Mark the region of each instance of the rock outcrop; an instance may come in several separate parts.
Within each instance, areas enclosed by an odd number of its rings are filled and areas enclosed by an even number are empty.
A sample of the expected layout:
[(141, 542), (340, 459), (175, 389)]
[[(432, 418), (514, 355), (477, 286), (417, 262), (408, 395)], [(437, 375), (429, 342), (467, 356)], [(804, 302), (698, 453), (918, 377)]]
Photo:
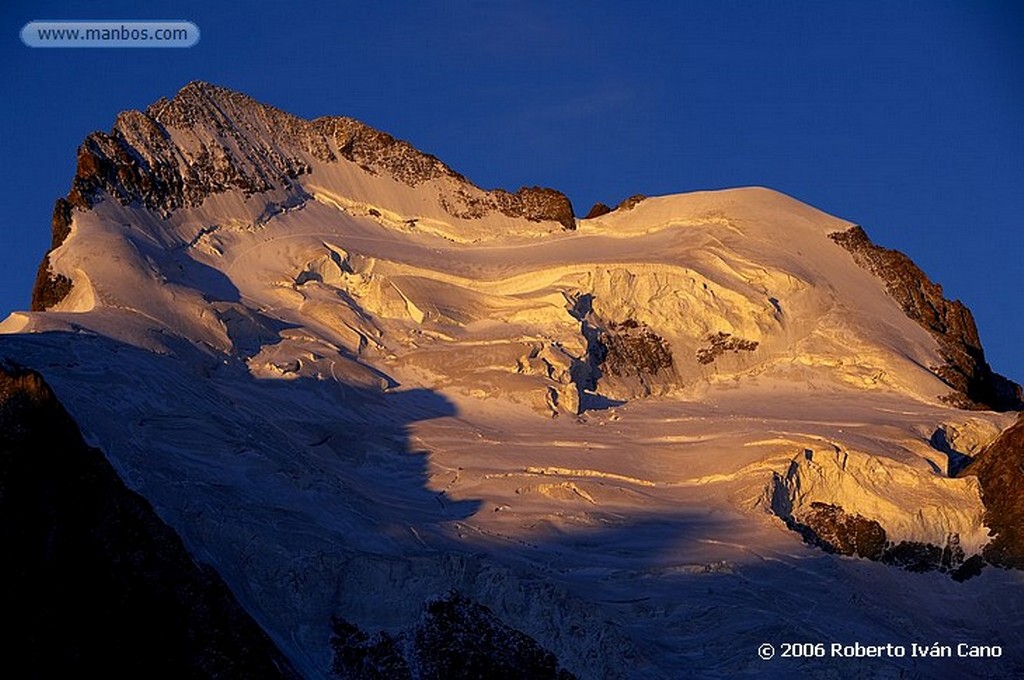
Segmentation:
[(559, 223), (567, 230), (574, 230), (576, 226), (573, 209), (570, 200), (563, 194), (553, 189), (538, 187), (523, 187), (513, 194), (500, 190), (496, 190), (492, 193), (496, 199), (497, 208), (503, 213), (512, 217), (519, 217), (536, 222), (547, 220), (553, 220)]
[(0, 364), (0, 535), (5, 555), (0, 564), (0, 609), (6, 633), (4, 667), (9, 676), (56, 677), (91, 675), (102, 677), (154, 677), (289, 678), (297, 676), (269, 638), (241, 607), (214, 569), (194, 561), (175, 532), (160, 520), (146, 500), (126, 488), (101, 452), (85, 445), (73, 421), (38, 373)]
[(979, 454), (958, 476), (963, 477), (974, 476), (980, 481), (985, 509), (985, 523), (990, 529), (993, 538), (983, 551), (984, 558), (995, 565), (1024, 569), (1024, 495), (1020, 492), (1024, 487), (1024, 415)]
[(649, 395), (661, 389), (653, 383), (660, 379), (662, 384), (674, 384), (678, 378), (674, 371), (674, 359), (669, 343), (645, 323), (632, 318), (626, 318), (621, 321), (609, 320), (601, 317), (593, 309), (594, 296), (588, 293), (574, 297), (568, 310), (571, 316), (580, 322), (580, 332), (586, 343), (586, 351), (573, 368), (573, 380), (582, 390), (601, 391), (606, 395), (629, 398)]
[(32, 290), (31, 305), (31, 311), (43, 311), (56, 304), (70, 293), (72, 286), (71, 279), (61, 274), (56, 274), (51, 271), (49, 257), (51, 252), (63, 244), (70, 232), (72, 217), (72, 204), (64, 199), (58, 199), (55, 203), (51, 225), (51, 245), (40, 264), (38, 268), (35, 283)]
[(961, 582), (979, 574), (985, 562), (978, 554), (966, 559), (957, 534), (951, 534), (943, 546), (915, 541), (890, 542), (882, 526), (876, 521), (855, 513), (847, 513), (841, 506), (814, 501), (799, 520), (789, 519), (786, 524), (801, 535), (805, 541), (828, 552), (878, 561), (916, 573), (935, 571), (950, 574), (953, 579)]
[(454, 591), (425, 604), (421, 617), (409, 630), (394, 635), (384, 632), (369, 635), (351, 623), (337, 616), (333, 621), (332, 646), (334, 653), (333, 673), (339, 678), (372, 679), (468, 680), (478, 678), (490, 678), (552, 680), (572, 680), (575, 676), (560, 667), (555, 656), (541, 647), (530, 637), (502, 623), (491, 610)]
[(758, 342), (735, 337), (726, 332), (719, 332), (708, 336), (706, 346), (698, 349), (696, 353), (697, 361), (702, 364), (711, 364), (720, 356), (726, 352), (754, 351), (760, 346)]
[(932, 368), (936, 375), (955, 391), (949, 401), (962, 408), (979, 408), (1005, 411), (1024, 409), (1021, 386), (994, 372), (986, 361), (972, 313), (959, 301), (945, 299), (941, 285), (935, 283), (903, 253), (875, 245), (860, 226), (856, 226), (846, 231), (829, 234), (831, 239), (849, 252), (857, 264), (880, 279), (888, 292), (908, 317), (930, 332), (939, 343), (946, 365)]
[(852, 555), (880, 561), (886, 548), (886, 533), (879, 523), (855, 513), (846, 513), (841, 506), (820, 502), (812, 502), (809, 511), (798, 521), (791, 521), (791, 527), (801, 533), (807, 541), (828, 551), (846, 555)]
[(612, 208), (601, 202), (596, 202), (586, 214), (583, 219), (592, 219), (612, 212)]
[(635, 194), (624, 199), (616, 206), (615, 210), (621, 210), (626, 211), (630, 210), (647, 198), (644, 194)]
[(600, 362), (601, 371), (619, 377), (640, 377), (657, 375), (660, 371), (672, 368), (673, 360), (671, 350), (665, 340), (646, 325), (633, 319), (626, 319), (620, 322), (608, 322), (599, 332), (599, 340), (603, 350)]
[(341, 157), (360, 165), (367, 172), (384, 173), (411, 186), (442, 176), (461, 177), (434, 157), (415, 150), (411, 145), (350, 118), (332, 117), (307, 121), (233, 91), (201, 82), (190, 83), (171, 100), (161, 99), (143, 111), (128, 111), (119, 115), (111, 133), (95, 132), (88, 136), (78, 151), (78, 168), (67, 200), (79, 209), (89, 208), (103, 193), (126, 205), (135, 202), (166, 214), (179, 207), (196, 206), (212, 195), (236, 189), (248, 195), (292, 187), (298, 177), (311, 173), (313, 161), (331, 163)]

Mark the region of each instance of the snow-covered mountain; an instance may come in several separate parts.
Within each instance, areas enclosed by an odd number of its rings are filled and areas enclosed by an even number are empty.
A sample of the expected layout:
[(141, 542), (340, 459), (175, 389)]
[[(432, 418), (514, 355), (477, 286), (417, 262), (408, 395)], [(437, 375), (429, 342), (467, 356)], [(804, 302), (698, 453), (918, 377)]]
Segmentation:
[[(126, 485), (149, 501), (197, 560), (212, 566), (298, 671), (305, 676), (441, 677), (453, 671), (431, 655), (450, 642), (456, 656), (475, 646), (532, 678), (568, 672), (581, 677), (711, 677), (802, 670), (813, 674), (1014, 676), (1024, 671), (1021, 574), (984, 566), (1021, 564), (1004, 474), (1022, 454), (1012, 447), (972, 459), (1011, 425), (1022, 404), (1019, 387), (990, 370), (970, 313), (901, 254), (874, 245), (860, 228), (771, 190), (754, 188), (633, 199), (578, 221), (567, 198), (553, 189), (483, 190), (430, 155), (350, 118), (300, 119), (220, 87), (193, 82), (171, 99), (120, 115), (111, 134), (93, 133), (82, 145), (71, 190), (54, 211), (53, 246), (41, 265), (31, 312), (11, 314), (0, 326), (0, 356), (43, 375), (91, 444), (104, 452)], [(930, 643), (1004, 645), (1002, 658), (759, 659), (761, 642)]]

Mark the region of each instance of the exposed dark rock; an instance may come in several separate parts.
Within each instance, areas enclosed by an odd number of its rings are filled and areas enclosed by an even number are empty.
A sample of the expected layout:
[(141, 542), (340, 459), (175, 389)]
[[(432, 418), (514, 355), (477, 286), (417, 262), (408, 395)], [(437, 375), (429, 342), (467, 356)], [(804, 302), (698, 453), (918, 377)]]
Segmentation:
[(503, 624), (491, 610), (455, 593), (428, 603), (414, 634), (414, 643), (423, 677), (454, 680), (480, 678), (525, 679), (548, 679), (567, 680), (573, 677), (569, 672), (560, 669), (556, 657), (542, 648), (530, 637)]
[(985, 524), (990, 528), (992, 539), (983, 552), (985, 559), (998, 566), (1024, 569), (1024, 464), (1024, 416), (1020, 416), (1015, 423), (981, 451), (968, 466), (959, 473), (958, 477), (973, 476), (977, 477), (981, 486), (983, 503), (986, 509)]
[[(88, 136), (78, 151), (78, 167), (68, 200), (78, 208), (88, 208), (104, 193), (124, 204), (137, 203), (165, 214), (179, 207), (199, 205), (208, 196), (235, 189), (248, 195), (291, 186), (293, 180), (311, 171), (306, 156), (323, 161), (336, 160), (328, 140), (330, 134), (353, 149), (362, 150), (359, 133), (370, 128), (350, 119), (321, 119), (315, 122), (306, 121), (233, 91), (197, 81), (186, 86), (172, 100), (161, 99), (144, 111), (128, 111), (119, 115), (111, 133), (96, 132)], [(180, 138), (178, 143), (171, 137), (172, 128)], [(373, 140), (383, 147), (391, 146), (380, 140)]]
[(601, 202), (597, 202), (592, 206), (583, 219), (592, 219), (612, 212), (612, 208)]
[(609, 322), (599, 335), (599, 339), (605, 350), (601, 365), (603, 371), (619, 377), (634, 376), (652, 376), (673, 366), (673, 357), (668, 343), (645, 324), (632, 319), (627, 319), (621, 322)]
[(615, 210), (629, 211), (648, 197), (642, 194), (635, 194), (624, 199), (616, 206)]
[(54, 206), (52, 217), (51, 251), (62, 245), (70, 233), (73, 207), (66, 199), (57, 199)]
[(327, 117), (314, 120), (311, 124), (315, 130), (322, 133), (338, 147), (342, 156), (373, 173), (386, 174), (410, 186), (414, 186), (432, 179), (448, 176), (468, 183), (464, 177), (450, 168), (434, 156), (417, 150), (410, 144), (353, 119), (344, 117)]
[(239, 605), (214, 569), (195, 562), (175, 533), (157, 517), (148, 502), (126, 488), (100, 451), (86, 447), (74, 423), (39, 374), (0, 364), (0, 536), (4, 557), (0, 562), (0, 614), (5, 632), (5, 674), (20, 677), (74, 677), (287, 678), (296, 676), (269, 638)]
[(530, 637), (504, 624), (490, 609), (453, 592), (443, 597), (426, 603), (420, 619), (408, 630), (395, 635), (382, 632), (371, 636), (339, 617), (334, 620), (331, 642), (334, 653), (333, 672), (342, 678), (445, 680), (495, 679), (500, 680), (570, 680), (575, 676), (560, 667), (556, 657), (541, 647)]
[(649, 378), (673, 370), (674, 360), (669, 344), (646, 324), (631, 318), (619, 322), (602, 319), (593, 310), (593, 295), (582, 294), (570, 300), (569, 313), (580, 322), (580, 330), (587, 343), (587, 353), (571, 368), (573, 380), (583, 391), (596, 391), (600, 381), (608, 377), (618, 379), (649, 395), (653, 389)]
[(567, 230), (575, 230), (576, 226), (573, 208), (568, 198), (563, 194), (553, 189), (540, 187), (521, 187), (514, 195), (499, 189), (492, 192), (496, 200), (497, 206), (502, 213), (514, 217), (521, 217), (531, 221), (553, 220), (559, 223)]
[(936, 545), (913, 541), (902, 541), (897, 544), (889, 546), (882, 557), (882, 561), (888, 564), (899, 567), (911, 572), (922, 573), (937, 569), (942, 562), (943, 550)]
[(412, 675), (401, 648), (399, 640), (385, 632), (380, 632), (371, 637), (356, 626), (339, 617), (333, 617), (332, 624), (331, 646), (334, 654), (332, 668), (333, 673), (336, 677), (357, 680), (398, 680), (411, 679)]
[[(809, 509), (796, 518), (791, 515), (782, 516), (788, 527), (802, 536), (805, 542), (827, 552), (869, 559), (917, 573), (936, 571), (949, 574), (954, 580), (961, 582), (979, 574), (985, 562), (981, 556), (974, 555), (966, 559), (957, 534), (949, 534), (944, 546), (912, 541), (890, 542), (884, 529), (877, 521), (858, 514), (847, 513), (841, 506), (819, 502), (812, 502)], [(773, 502), (777, 514), (782, 506)]]
[(839, 506), (817, 502), (813, 502), (810, 511), (802, 516), (799, 522), (793, 522), (793, 528), (803, 535), (806, 541), (829, 552), (862, 557), (873, 560), (880, 560), (886, 547), (886, 533), (879, 523), (857, 514), (848, 514)]
[(51, 224), (51, 246), (44, 256), (39, 266), (32, 293), (31, 306), (31, 311), (44, 311), (64, 299), (70, 292), (72, 288), (72, 281), (67, 277), (61, 274), (54, 274), (50, 269), (49, 255), (54, 250), (62, 245), (70, 233), (72, 219), (73, 205), (65, 199), (57, 199), (54, 206)]
[(702, 364), (709, 364), (713, 362), (721, 355), (726, 352), (753, 351), (757, 349), (759, 342), (748, 340), (732, 336), (729, 332), (718, 332), (707, 337), (708, 346), (697, 350), (696, 355), (697, 361)]
[(71, 279), (61, 274), (55, 274), (50, 269), (49, 253), (47, 252), (39, 266), (31, 297), (31, 311), (44, 311), (55, 305), (67, 297), (73, 287)]
[(980, 555), (972, 555), (958, 568), (951, 574), (953, 580), (959, 582), (963, 582), (980, 574), (985, 564), (984, 558)]
[(939, 343), (946, 365), (933, 369), (935, 374), (955, 391), (949, 400), (960, 408), (990, 408), (996, 410), (1024, 410), (1021, 386), (992, 371), (986, 361), (973, 316), (961, 302), (946, 300), (940, 285), (933, 282), (904, 253), (874, 245), (861, 227), (853, 227), (846, 231), (833, 233), (828, 236), (851, 254), (858, 265), (875, 275), (883, 282), (888, 293), (900, 306), (906, 315), (931, 333)]

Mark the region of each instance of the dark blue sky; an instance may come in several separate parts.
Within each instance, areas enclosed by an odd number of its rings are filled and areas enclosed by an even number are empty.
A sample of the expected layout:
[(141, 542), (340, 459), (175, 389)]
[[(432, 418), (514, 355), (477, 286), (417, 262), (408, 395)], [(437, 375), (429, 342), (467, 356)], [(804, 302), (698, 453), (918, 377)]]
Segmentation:
[[(0, 76), (4, 93), (0, 107), (0, 182), (5, 200), (0, 219), (0, 315), (27, 307), (36, 265), (48, 244), (52, 201), (69, 189), (78, 144), (89, 131), (110, 128), (118, 110), (141, 107), (197, 78), (228, 86), (301, 116), (350, 115), (414, 143), (486, 188), (544, 184), (566, 192), (582, 215), (594, 201), (615, 202), (632, 193), (659, 194), (746, 185), (767, 185), (863, 226), (877, 243), (905, 251), (953, 296), (974, 310), (990, 361), (997, 370), (1024, 382), (1024, 298), (1020, 291), (1024, 232), (1024, 12), (1020, 2), (756, 2), (332, 2), (191, 3), (187, 2), (5, 2), (1, 10)], [(198, 46), (182, 50), (31, 50), (17, 38), (21, 25), (32, 19), (133, 19), (191, 19), (203, 32)]]

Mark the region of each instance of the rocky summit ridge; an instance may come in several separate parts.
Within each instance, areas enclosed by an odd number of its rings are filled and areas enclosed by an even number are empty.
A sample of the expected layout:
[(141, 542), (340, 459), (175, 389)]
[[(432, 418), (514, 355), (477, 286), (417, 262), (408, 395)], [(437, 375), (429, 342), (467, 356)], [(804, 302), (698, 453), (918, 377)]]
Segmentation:
[[(119, 115), (111, 133), (93, 132), (79, 148), (77, 172), (67, 199), (74, 207), (88, 208), (102, 192), (125, 204), (135, 201), (165, 214), (179, 207), (199, 205), (207, 196), (235, 189), (249, 195), (279, 189), (299, 190), (296, 179), (312, 172), (311, 161), (332, 163), (341, 158), (356, 163), (369, 174), (385, 174), (411, 187), (442, 176), (457, 180), (471, 190), (477, 190), (470, 182), (432, 155), (418, 151), (408, 143), (349, 117), (323, 117), (308, 121), (252, 99), (246, 95), (211, 84), (197, 81), (188, 84), (171, 99), (161, 99), (142, 111), (126, 111)], [(513, 194), (502, 190), (485, 193), (487, 200), (477, 203), (468, 196), (463, 204), (448, 206), (453, 213), (474, 215), (490, 209), (532, 220), (555, 220), (568, 229), (574, 228), (571, 204), (565, 196), (553, 190), (525, 186)]]

